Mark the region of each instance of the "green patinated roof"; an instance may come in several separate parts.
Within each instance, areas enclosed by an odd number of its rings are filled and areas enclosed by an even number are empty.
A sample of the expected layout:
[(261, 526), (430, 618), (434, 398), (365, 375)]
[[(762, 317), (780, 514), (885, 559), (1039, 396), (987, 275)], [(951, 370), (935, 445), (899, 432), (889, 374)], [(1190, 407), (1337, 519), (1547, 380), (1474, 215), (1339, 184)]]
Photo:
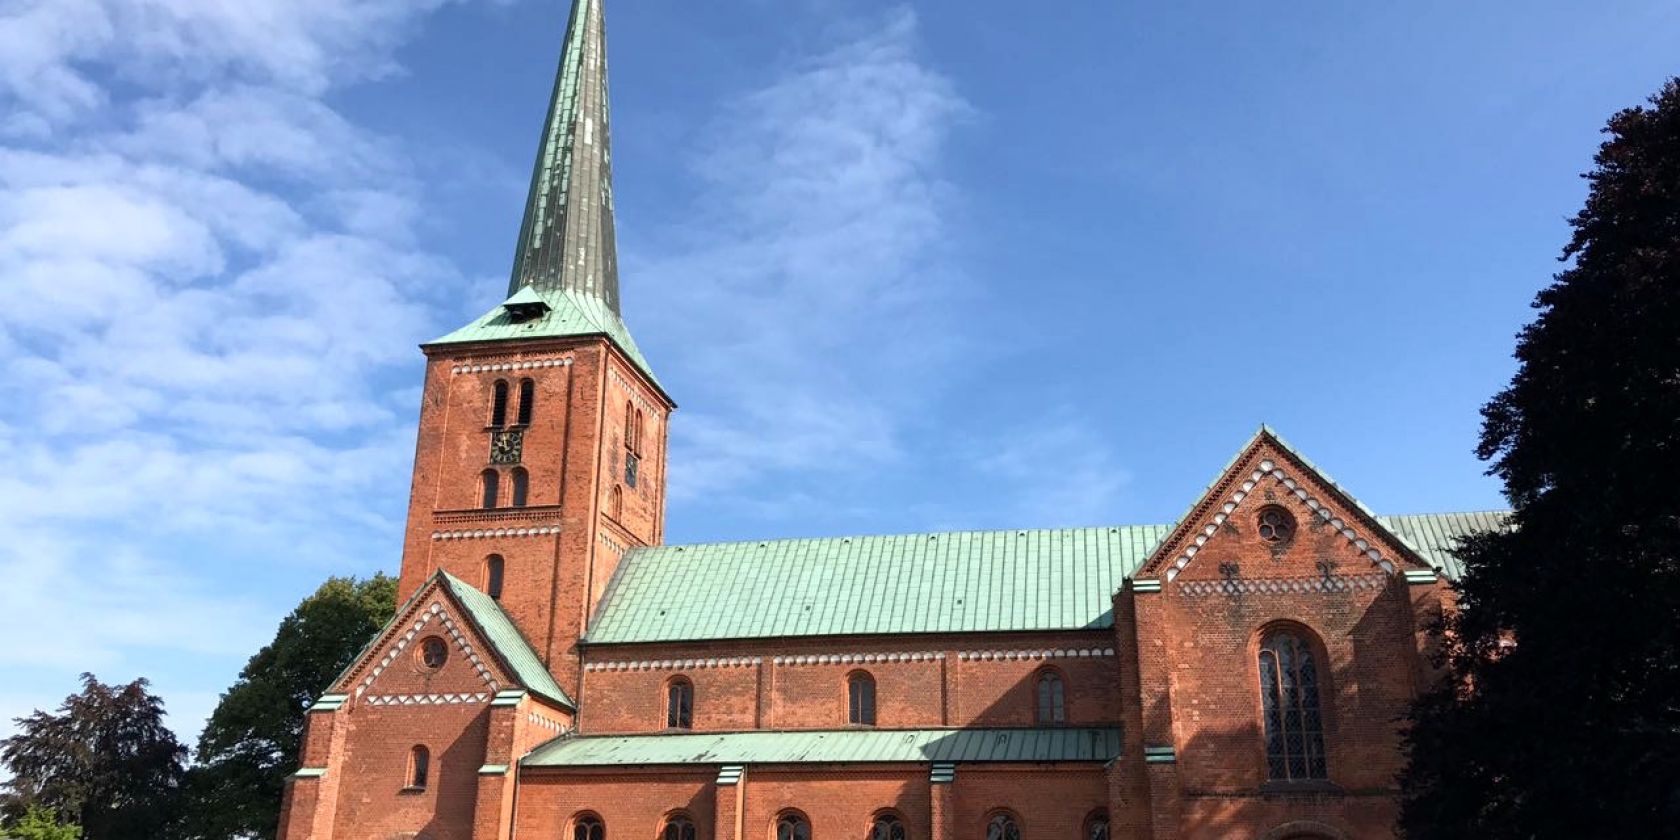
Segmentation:
[(439, 572), (445, 585), (456, 599), (493, 650), (527, 691), (569, 708), (576, 707), (498, 603), (488, 595), (446, 572)]
[[(622, 561), (586, 639), (595, 644), (802, 636), (1099, 629), (1112, 627), (1111, 597), (1125, 577), (1133, 573), (1172, 529), (1168, 524), (1047, 530), (968, 532), (745, 542), (632, 549)], [(1451, 513), (1377, 518), (1429, 562), (1456, 578), (1460, 566), (1449, 556), (1454, 538), (1504, 525), (1503, 513)]]
[[(431, 342), (427, 346), (515, 340), (580, 337), (597, 335), (606, 337), (624, 353), (650, 381), (663, 390), (648, 363), (620, 317), (599, 298), (568, 289), (540, 290), (526, 285), (507, 300), (471, 323)], [(529, 303), (540, 300), (551, 308), (544, 316), (520, 322), (515, 320), (506, 308), (508, 304)]]
[(573, 737), (558, 739), (539, 747), (521, 762), (525, 767), (588, 767), (642, 765), (831, 763), (1022, 762), (1107, 762), (1121, 753), (1121, 730), (1113, 728), (1045, 728), (1019, 729), (839, 730)]

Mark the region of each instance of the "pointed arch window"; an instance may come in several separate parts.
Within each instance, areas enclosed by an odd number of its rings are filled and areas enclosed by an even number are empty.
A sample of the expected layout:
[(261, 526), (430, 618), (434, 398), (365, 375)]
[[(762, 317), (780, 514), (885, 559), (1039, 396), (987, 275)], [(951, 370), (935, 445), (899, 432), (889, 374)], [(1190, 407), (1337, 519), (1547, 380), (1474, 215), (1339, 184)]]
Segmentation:
[(586, 815), (575, 818), (573, 826), (572, 840), (605, 840), (606, 836), (604, 822), (599, 818), (593, 815)]
[(673, 729), (692, 730), (694, 703), (694, 693), (693, 684), (685, 677), (678, 677), (671, 680), (667, 688), (667, 727)]
[(903, 820), (895, 813), (886, 812), (877, 815), (872, 824), (869, 840), (907, 840), (907, 832)]
[(534, 380), (525, 377), (520, 384), (520, 389), (517, 421), (520, 426), (529, 426), (534, 416), (535, 392)]
[(1018, 821), (1012, 813), (1000, 812), (993, 815), (988, 822), (987, 827), (986, 840), (1021, 840), (1021, 834)]
[(1035, 686), (1036, 690), (1035, 719), (1038, 724), (1060, 724), (1066, 722), (1065, 705), (1065, 690), (1061, 675), (1054, 670), (1044, 670), (1037, 675)]
[(1110, 836), (1109, 818), (1107, 812), (1099, 810), (1091, 814), (1086, 820), (1084, 836), (1081, 840), (1109, 840)]
[(776, 840), (812, 840), (811, 823), (800, 813), (785, 813), (778, 817), (776, 828)]
[(506, 425), (509, 396), (509, 390), (508, 383), (504, 380), (497, 380), (493, 385), (492, 405), (490, 420), (490, 425), (498, 428)]
[(668, 818), (661, 833), (661, 840), (697, 840), (698, 834), (696, 825), (692, 819), (685, 814), (677, 814)]
[(849, 712), (849, 723), (858, 726), (876, 726), (876, 682), (870, 674), (861, 671), (853, 674), (848, 678)]
[(1319, 668), (1312, 648), (1303, 636), (1289, 631), (1279, 631), (1266, 636), (1259, 653), (1259, 670), (1268, 776), (1277, 781), (1320, 780), (1327, 778), (1319, 684)]
[(408, 779), (409, 781), (408, 788), (414, 790), (423, 790), (428, 787), (430, 772), (430, 758), (429, 751), (425, 746), (417, 745), (412, 748), (410, 755)]
[(511, 480), (511, 492), (510, 505), (517, 508), (526, 507), (528, 498), (529, 480), (528, 472), (522, 468), (516, 468), (512, 471)]
[(487, 469), (481, 475), (481, 507), (485, 509), (495, 509), (498, 503), (499, 481), (499, 475), (495, 470)]
[(621, 487), (616, 485), (610, 489), (608, 507), (609, 516), (615, 520), (622, 520), (623, 504), (623, 495)]
[(625, 465), (624, 484), (632, 489), (636, 488), (638, 483), (640, 454), (639, 439), (639, 413), (632, 402), (627, 401), (625, 407), (625, 425), (623, 434), (625, 449)]
[(492, 599), (499, 600), (502, 595), (505, 569), (505, 562), (503, 556), (492, 554), (486, 560), (485, 580), (486, 592)]

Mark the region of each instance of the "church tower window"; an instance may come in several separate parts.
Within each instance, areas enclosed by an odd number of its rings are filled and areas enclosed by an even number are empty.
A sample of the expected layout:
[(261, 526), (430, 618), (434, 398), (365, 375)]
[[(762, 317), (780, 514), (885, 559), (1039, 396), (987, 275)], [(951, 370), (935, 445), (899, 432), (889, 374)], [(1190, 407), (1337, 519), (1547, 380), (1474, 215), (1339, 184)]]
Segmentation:
[(493, 392), (490, 425), (499, 428), (506, 425), (509, 394), (509, 390), (507, 382), (503, 380), (497, 380), (493, 386)]
[(499, 474), (494, 470), (487, 469), (481, 475), (481, 507), (487, 510), (496, 508), (498, 503), (499, 481)]
[(526, 507), (528, 501), (529, 477), (527, 471), (522, 468), (515, 468), (511, 475), (511, 483), (510, 506), (516, 508)]
[(485, 580), (485, 592), (493, 599), (500, 599), (503, 589), (505, 569), (505, 562), (502, 556), (493, 554), (486, 559)]
[(534, 416), (535, 392), (534, 380), (527, 378), (521, 381), (518, 411), (518, 424), (522, 426), (530, 425)]
[(1259, 654), (1259, 669), (1268, 774), (1272, 780), (1287, 781), (1327, 779), (1327, 771), (1318, 680), (1318, 668), (1312, 648), (1302, 636), (1286, 631), (1267, 635)]

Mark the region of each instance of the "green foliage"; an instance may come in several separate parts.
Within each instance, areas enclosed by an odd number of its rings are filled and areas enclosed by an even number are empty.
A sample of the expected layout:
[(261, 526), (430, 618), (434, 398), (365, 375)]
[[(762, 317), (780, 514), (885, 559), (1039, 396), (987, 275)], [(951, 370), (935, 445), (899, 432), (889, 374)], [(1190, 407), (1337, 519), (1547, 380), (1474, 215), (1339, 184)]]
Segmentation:
[(1413, 838), (1670, 837), (1680, 823), (1680, 79), (1674, 79), (1644, 107), (1622, 111), (1611, 118), (1589, 182), (1590, 193), (1562, 259), (1571, 263), (1535, 300), (1539, 316), (1518, 337), (1519, 369), (1509, 386), (1486, 406), (1479, 453), (1504, 482), (1514, 509), (1514, 531), (1471, 540), (1460, 552), (1467, 569), (1460, 586), (1461, 612), (1446, 623), (1448, 679), (1413, 709), (1401, 828)]
[(272, 838), (276, 833), (284, 781), (297, 768), (306, 708), (351, 661), (395, 612), (396, 580), (381, 574), (365, 581), (332, 577), (282, 621), (273, 641), (252, 657), (212, 714), (195, 751), (198, 763), (189, 774), (185, 836), (202, 840), (234, 838)]
[(29, 806), (20, 818), (6, 825), (0, 835), (8, 840), (81, 840), (82, 833), (79, 827), (61, 822), (53, 810), (39, 806)]
[(163, 722), (165, 714), (162, 700), (148, 692), (149, 683), (142, 678), (122, 687), (102, 684), (91, 674), (82, 675), (83, 691), (67, 698), (55, 715), (40, 711), (17, 720), (18, 733), (0, 742), (0, 761), (14, 776), (5, 784), (4, 810), (21, 821), (35, 808), (48, 808), (80, 825), (88, 840), (153, 840), (167, 835), (177, 812), (186, 752)]

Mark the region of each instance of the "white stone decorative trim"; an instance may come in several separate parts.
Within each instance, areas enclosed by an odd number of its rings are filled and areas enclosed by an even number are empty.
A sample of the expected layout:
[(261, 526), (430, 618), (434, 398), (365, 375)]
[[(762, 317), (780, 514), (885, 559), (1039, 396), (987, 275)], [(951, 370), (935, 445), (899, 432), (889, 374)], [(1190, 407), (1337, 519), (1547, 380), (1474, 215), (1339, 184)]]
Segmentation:
[(1088, 648), (1084, 649), (1017, 650), (959, 651), (958, 656), (961, 661), (1002, 661), (1043, 660), (1055, 658), (1099, 658), (1116, 656), (1113, 648)]
[(569, 730), (569, 727), (562, 723), (551, 719), (535, 712), (530, 712), (527, 717), (528, 721), (532, 724), (541, 728), (547, 729), (556, 733), (563, 733)]
[(538, 526), (540, 527), (517, 528), (481, 529), (450, 531), (434, 531), (430, 537), (434, 540), (453, 540), (544, 536), (558, 534), (562, 531), (559, 526)]
[(479, 364), (464, 364), (454, 366), (451, 372), (455, 375), (494, 372), (510, 372), (558, 367), (568, 367), (575, 363), (572, 356), (526, 360), (518, 362)]
[(368, 695), (363, 698), (370, 706), (458, 705), (463, 704), (470, 705), (488, 702), (492, 695), (487, 693), (478, 693), (466, 694), (457, 694), (377, 695)]
[(1396, 574), (1397, 566), (1393, 561), (1384, 557), (1380, 550), (1353, 530), (1348, 523), (1340, 518), (1271, 460), (1267, 458), (1218, 510), (1211, 520), (1167, 570), (1166, 577), (1169, 582), (1173, 581), (1199, 551), (1265, 477), (1271, 477), (1294, 495), (1320, 518), (1337, 531), (1387, 575)]
[(1190, 596), (1256, 594), (1335, 593), (1381, 590), (1386, 584), (1389, 576), (1381, 571), (1364, 575), (1284, 579), (1243, 579), (1188, 581), (1175, 585), (1179, 594)]
[(627, 552), (629, 548), (621, 544), (603, 531), (597, 536), (603, 546), (617, 552), (620, 556)]
[(773, 664), (794, 666), (807, 665), (838, 665), (936, 661), (944, 658), (945, 653), (941, 651), (922, 651), (920, 652), (898, 652), (868, 653), (860, 652), (813, 655), (779, 656), (773, 659)]
[(586, 663), (584, 671), (651, 671), (675, 670), (680, 671), (716, 668), (752, 667), (762, 664), (762, 657), (725, 657), (699, 659), (622, 661)]
[(446, 613), (441, 601), (434, 601), (393, 645), (362, 681), (355, 691), (356, 697), (362, 697), (377, 677), (396, 660), (413, 640), (419, 637), (429, 624), (435, 621), (440, 623), (445, 634), (453, 640), (456, 646), (489, 687), (491, 695), (500, 690), (499, 685), (486, 664), (460, 631), (454, 619)]

